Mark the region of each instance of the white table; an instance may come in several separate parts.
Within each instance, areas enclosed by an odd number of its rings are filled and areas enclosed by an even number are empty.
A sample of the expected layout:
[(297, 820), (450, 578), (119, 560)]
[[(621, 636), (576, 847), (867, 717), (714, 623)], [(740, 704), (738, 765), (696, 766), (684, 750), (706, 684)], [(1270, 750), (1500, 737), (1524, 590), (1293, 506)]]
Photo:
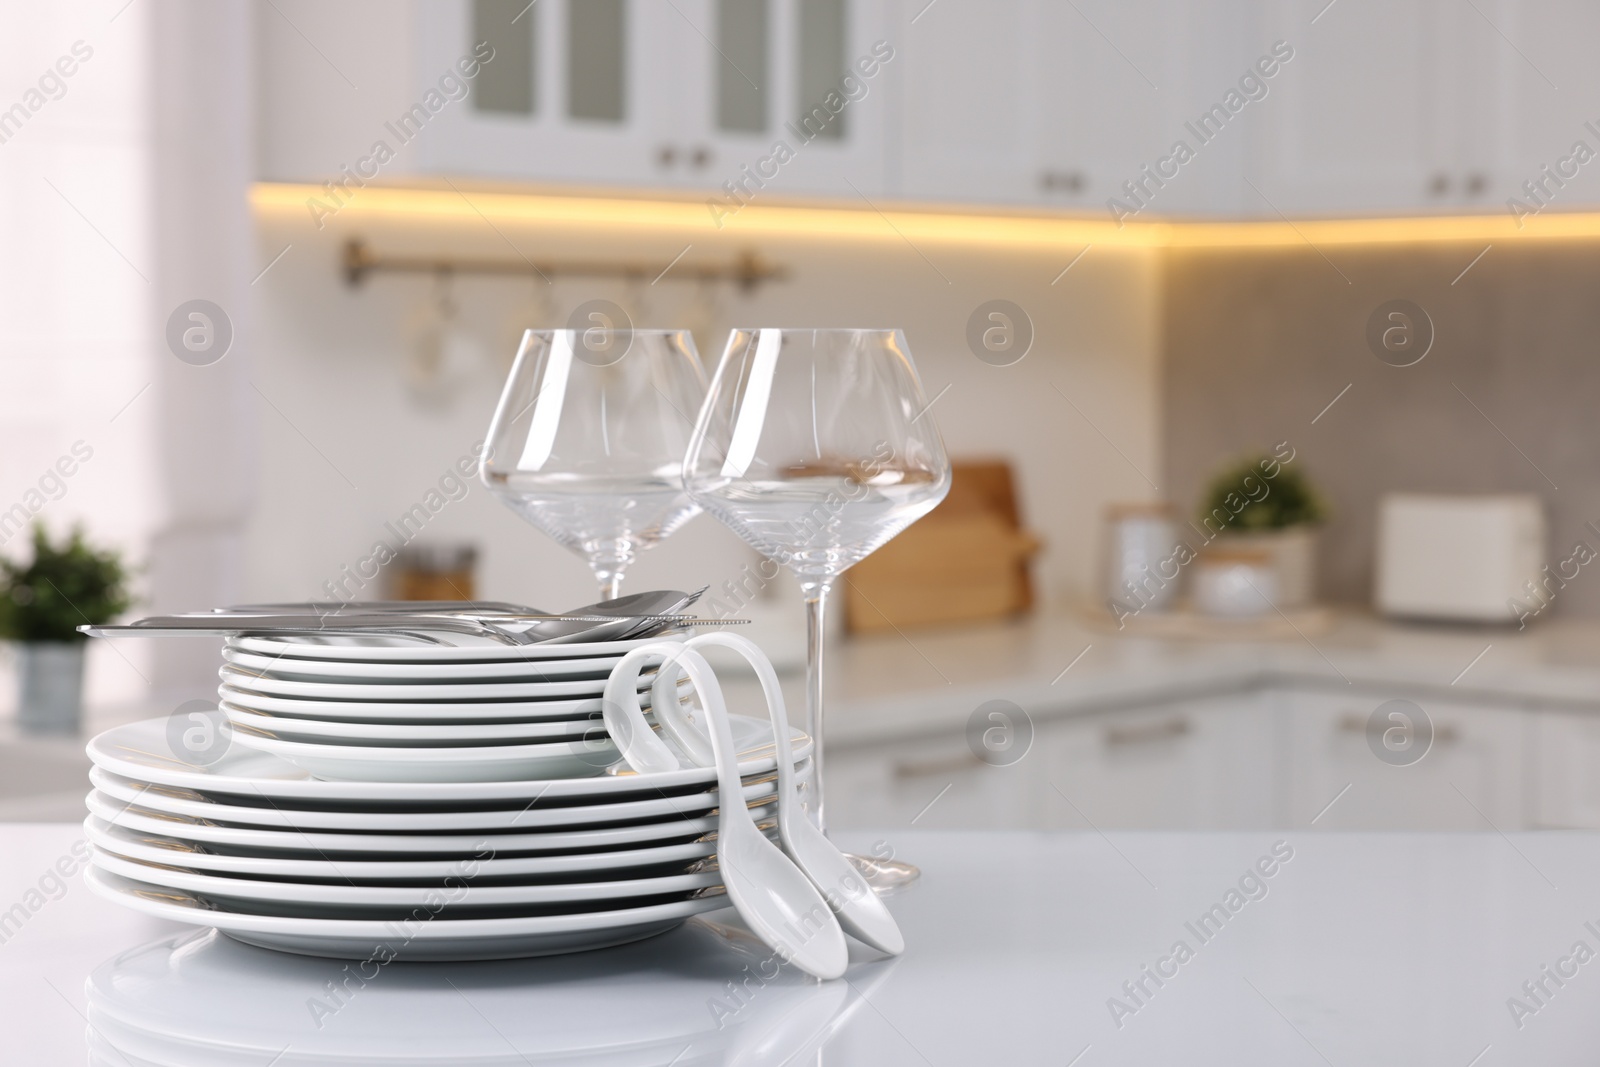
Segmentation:
[[(159, 1031), (255, 1044), (255, 1051), (232, 1059), (215, 1050), (153, 1061), (215, 1064), (394, 1063), (778, 1063), (797, 1050), (805, 1061), (834, 1064), (1077, 1064), (1401, 1064), (1408, 1065), (1593, 1064), (1600, 1055), (1600, 958), (1570, 959), (1576, 942), (1600, 953), (1600, 835), (1152, 834), (897, 833), (886, 845), (924, 866), (924, 881), (890, 900), (911, 946), (902, 960), (880, 964), (861, 951), (844, 981), (819, 985), (784, 974), (736, 999), (726, 985), (760, 971), (761, 954), (725, 911), (648, 942), (586, 955), (474, 965), (392, 965), (335, 1000), (324, 983), (340, 978), (342, 963), (280, 955), (144, 918), (93, 896), (75, 875), (54, 900), (48, 871), (80, 838), (75, 826), (0, 827), (0, 914), (11, 908), (0, 946), (4, 1062), (31, 1065), (84, 1063), (94, 1036)], [(1234, 913), (1198, 924), (1281, 839), (1271, 876), (1245, 882)], [(98, 969), (104, 994), (89, 998), (85, 979)], [(94, 1063), (143, 1063), (105, 1050)], [(602, 1044), (611, 1051), (582, 1059), (573, 1050)], [(1513, 1020), (1508, 997), (1536, 1008)], [(1576, 971), (1559, 986), (1540, 970)], [(1193, 954), (1181, 962), (1169, 954), (1181, 940)], [(846, 844), (869, 848), (877, 839), (852, 834)], [(1544, 982), (1538, 1003), (1522, 984)], [(1168, 972), (1159, 987), (1144, 966)]]

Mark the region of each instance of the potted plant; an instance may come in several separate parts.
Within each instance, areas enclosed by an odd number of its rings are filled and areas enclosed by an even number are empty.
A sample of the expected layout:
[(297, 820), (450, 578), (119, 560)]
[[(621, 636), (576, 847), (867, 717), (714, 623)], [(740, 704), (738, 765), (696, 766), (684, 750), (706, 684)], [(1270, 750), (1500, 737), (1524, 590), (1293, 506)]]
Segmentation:
[(1301, 469), (1272, 455), (1265, 455), (1231, 465), (1218, 473), (1211, 482), (1203, 502), (1198, 526), (1212, 542), (1232, 548), (1260, 549), (1270, 555), (1278, 586), (1277, 606), (1284, 609), (1306, 607), (1314, 601), (1316, 528), (1327, 513), (1322, 501)]
[(83, 669), (86, 636), (77, 631), (78, 625), (107, 623), (128, 608), (127, 574), (119, 555), (113, 551), (98, 551), (86, 544), (81, 528), (75, 528), (63, 544), (52, 543), (43, 526), (36, 523), (32, 533), (32, 559), (26, 563), (0, 559), (0, 639), (16, 642), (20, 655), (21, 696), (19, 717), (24, 728), (32, 732), (75, 733), (81, 721)]

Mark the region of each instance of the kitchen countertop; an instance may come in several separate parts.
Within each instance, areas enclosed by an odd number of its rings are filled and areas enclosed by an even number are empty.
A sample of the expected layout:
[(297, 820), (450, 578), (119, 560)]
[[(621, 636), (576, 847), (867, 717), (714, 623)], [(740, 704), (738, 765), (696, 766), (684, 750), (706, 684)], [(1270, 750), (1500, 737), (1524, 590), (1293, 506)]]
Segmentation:
[[(76, 873), (59, 889), (46, 873), (82, 836), (75, 825), (0, 826), (1, 1001), (6, 1007), (6, 1061), (31, 1065), (78, 1063), (130, 1064), (487, 1063), (671, 1064), (817, 1062), (833, 1065), (1116, 1064), (1590, 1064), (1600, 1038), (1600, 930), (1600, 837), (1594, 834), (1084, 833), (899, 833), (888, 845), (925, 868), (924, 880), (889, 899), (910, 946), (899, 961), (878, 961), (860, 950), (844, 980), (819, 984), (771, 971), (730, 912), (717, 912), (653, 940), (585, 955), (482, 964), (393, 964), (330, 1003), (328, 981), (344, 980), (343, 963), (282, 955), (138, 915), (92, 895)], [(243, 1044), (247, 1054), (224, 1056), (219, 1042)], [(870, 845), (874, 836), (851, 834), (845, 844)]]
[[(830, 743), (848, 745), (963, 729), (972, 710), (987, 700), (1011, 700), (1036, 718), (1231, 692), (1273, 682), (1394, 690), (1395, 695), (1434, 691), (1462, 699), (1528, 702), (1600, 711), (1600, 622), (1548, 620), (1520, 632), (1509, 626), (1407, 625), (1341, 612), (1328, 631), (1277, 641), (1182, 640), (1133, 635), (1095, 627), (1076, 614), (1044, 614), (1015, 622), (960, 629), (915, 630), (843, 640), (830, 647), (827, 734)], [(804, 685), (790, 685), (790, 701), (800, 708)]]

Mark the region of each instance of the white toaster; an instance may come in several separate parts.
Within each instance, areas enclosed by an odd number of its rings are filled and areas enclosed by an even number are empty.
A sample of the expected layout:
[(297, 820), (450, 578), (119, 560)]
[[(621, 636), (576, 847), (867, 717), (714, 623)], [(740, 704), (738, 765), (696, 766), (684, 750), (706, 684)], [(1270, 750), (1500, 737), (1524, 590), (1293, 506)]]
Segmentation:
[(1536, 612), (1541, 603), (1527, 588), (1531, 581), (1541, 598), (1549, 595), (1540, 585), (1545, 559), (1545, 521), (1541, 499), (1535, 494), (1497, 494), (1463, 495), (1392, 493), (1384, 495), (1379, 506), (1374, 598), (1377, 609), (1384, 614), (1409, 618), (1517, 622), (1513, 601), (1526, 604)]

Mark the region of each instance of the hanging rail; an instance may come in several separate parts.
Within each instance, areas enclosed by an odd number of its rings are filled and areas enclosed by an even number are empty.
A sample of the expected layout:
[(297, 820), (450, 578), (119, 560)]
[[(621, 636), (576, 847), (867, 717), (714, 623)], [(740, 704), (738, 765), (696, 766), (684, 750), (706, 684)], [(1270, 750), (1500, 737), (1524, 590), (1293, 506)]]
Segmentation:
[(344, 244), (342, 262), (347, 285), (359, 287), (372, 272), (540, 276), (550, 281), (557, 277), (617, 277), (631, 280), (692, 279), (705, 282), (729, 280), (743, 290), (749, 292), (765, 282), (786, 278), (788, 270), (765, 262), (754, 252), (744, 252), (728, 263), (646, 263), (642, 262), (467, 258), (436, 257), (374, 253), (360, 238), (351, 238)]

